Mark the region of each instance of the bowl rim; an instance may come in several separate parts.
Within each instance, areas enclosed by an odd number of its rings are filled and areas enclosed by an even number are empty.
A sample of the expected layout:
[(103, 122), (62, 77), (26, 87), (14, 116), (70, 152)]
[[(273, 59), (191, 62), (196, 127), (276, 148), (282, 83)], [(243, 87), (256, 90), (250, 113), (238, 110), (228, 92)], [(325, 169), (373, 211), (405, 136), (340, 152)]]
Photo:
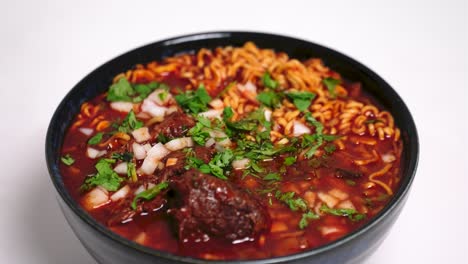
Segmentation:
[[(260, 32), (246, 31), (209, 31), (182, 35), (149, 43), (127, 51), (111, 59), (94, 69), (77, 83), (66, 95), (57, 107), (51, 119), (47, 132), (45, 146), (46, 161), (51, 181), (62, 200), (78, 217), (95, 231), (115, 242), (138, 251), (142, 253), (172, 261), (177, 261), (185, 263), (241, 263), (245, 264), (270, 263), (282, 263), (286, 261), (298, 260), (320, 254), (339, 247), (361, 236), (369, 230), (374, 228), (388, 216), (406, 197), (415, 178), (419, 157), (419, 142), (417, 130), (412, 115), (404, 102), (396, 91), (383, 79), (377, 74), (366, 66), (354, 59), (336, 50), (314, 42), (284, 35)], [(410, 139), (408, 144), (412, 150), (406, 174), (399, 187), (387, 205), (365, 225), (339, 239), (324, 245), (301, 252), (284, 256), (251, 260), (206, 260), (178, 255), (144, 246), (118, 235), (103, 225), (94, 220), (71, 196), (65, 188), (60, 185), (61, 174), (57, 168), (59, 161), (52, 159), (53, 153), (61, 150), (53, 148), (52, 139), (54, 127), (58, 121), (59, 113), (65, 108), (67, 103), (73, 97), (73, 92), (83, 86), (85, 81), (101, 69), (117, 61), (126, 55), (155, 45), (166, 49), (173, 45), (198, 41), (205, 41), (213, 39), (232, 38), (238, 36), (248, 36), (277, 38), (304, 44), (324, 50), (338, 57), (340, 61), (345, 61), (362, 71), (378, 84), (379, 88), (387, 90), (401, 105), (400, 109), (408, 120), (407, 126), (410, 133)]]

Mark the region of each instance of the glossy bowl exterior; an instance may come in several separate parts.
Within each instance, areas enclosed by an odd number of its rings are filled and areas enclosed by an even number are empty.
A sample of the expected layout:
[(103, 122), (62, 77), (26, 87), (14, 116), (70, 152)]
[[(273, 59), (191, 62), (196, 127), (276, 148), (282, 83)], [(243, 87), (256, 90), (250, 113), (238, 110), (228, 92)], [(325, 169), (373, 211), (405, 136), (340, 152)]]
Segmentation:
[[(91, 255), (100, 263), (124, 264), (131, 263), (268, 263), (319, 263), (323, 264), (350, 263), (359, 263), (375, 251), (384, 239), (400, 213), (407, 198), (411, 184), (414, 178), (418, 160), (419, 149), (417, 131), (410, 112), (400, 97), (385, 81), (372, 71), (358, 62), (338, 52), (316, 44), (293, 38), (270, 34), (246, 32), (212, 32), (184, 36), (157, 42), (132, 50), (106, 63), (92, 72), (77, 84), (67, 95), (58, 107), (51, 121), (46, 138), (46, 157), (51, 179), (58, 193), (58, 201), (67, 220), (74, 232)], [(252, 41), (262, 48), (270, 48), (288, 53), (290, 57), (301, 59), (315, 57), (322, 58), (325, 64), (348, 79), (361, 82), (365, 90), (378, 100), (380, 104), (393, 114), (396, 124), (401, 130), (401, 135), (404, 145), (404, 151), (402, 157), (402, 175), (401, 186), (387, 206), (372, 220), (360, 229), (330, 244), (301, 253), (282, 257), (247, 261), (208, 261), (178, 256), (139, 245), (112, 232), (94, 220), (74, 201), (65, 188), (59, 171), (60, 151), (64, 136), (75, 115), (79, 112), (82, 103), (107, 90), (114, 76), (139, 63), (144, 63), (185, 52), (193, 52), (203, 48), (212, 48), (229, 45), (238, 46), (242, 45), (247, 41)]]

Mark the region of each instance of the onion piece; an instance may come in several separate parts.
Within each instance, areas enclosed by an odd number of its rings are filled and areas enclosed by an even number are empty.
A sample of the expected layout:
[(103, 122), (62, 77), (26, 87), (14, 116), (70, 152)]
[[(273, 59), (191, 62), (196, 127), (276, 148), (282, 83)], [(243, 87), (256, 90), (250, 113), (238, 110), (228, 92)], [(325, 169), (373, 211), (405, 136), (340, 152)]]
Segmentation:
[(142, 192), (146, 190), (146, 189), (144, 185), (140, 185), (136, 190), (134, 193), (136, 195), (137, 195)]
[(127, 185), (126, 185), (120, 189), (113, 194), (111, 195), (110, 199), (115, 202), (116, 201), (122, 199), (126, 197), (130, 191), (130, 187)]
[(95, 159), (102, 156), (106, 154), (108, 152), (105, 150), (100, 150), (102, 151), (89, 147), (87, 149), (87, 156), (92, 159)]
[(223, 112), (223, 110), (212, 109), (207, 111), (199, 113), (198, 115), (202, 116), (209, 119), (220, 118)]
[(87, 210), (92, 210), (102, 206), (110, 202), (108, 194), (108, 192), (104, 189), (100, 187), (96, 187), (84, 195), (81, 202), (83, 207)]
[(348, 194), (339, 189), (335, 188), (331, 190), (327, 193), (341, 200), (346, 200), (349, 196)]
[(264, 116), (266, 121), (269, 122), (271, 121), (272, 111), (269, 109), (265, 109), (264, 112)]
[(296, 121), (294, 121), (293, 126), (293, 136), (297, 136), (295, 137), (305, 134), (310, 134), (311, 132), (310, 128), (303, 124), (303, 123)]
[(210, 138), (206, 141), (205, 146), (206, 147), (210, 147), (216, 143), (215, 139), (214, 138)]
[(95, 131), (93, 129), (89, 128), (79, 128), (79, 131), (85, 135), (88, 136), (93, 135), (91, 134)]
[(150, 135), (148, 127), (141, 127), (141, 128), (134, 130), (132, 133), (133, 136), (138, 143), (140, 143), (148, 140), (151, 139), (151, 135)]
[(383, 154), (381, 157), (383, 162), (388, 163), (390, 163), (396, 160), (396, 157), (391, 153), (386, 153), (388, 154)]
[(344, 209), (351, 209), (355, 210), (356, 209), (352, 202), (350, 200), (346, 200), (337, 205), (337, 208)]
[[(167, 105), (167, 103), (171, 100), (172, 96), (169, 92), (163, 89), (157, 89), (146, 98), (156, 103), (157, 105), (162, 106)], [(164, 93), (165, 93), (164, 97), (160, 95)], [(163, 97), (163, 100), (162, 98)]]
[(235, 160), (232, 162), (232, 167), (235, 169), (240, 170), (238, 169), (243, 169), (247, 168), (248, 165), (250, 161), (248, 158), (243, 158), (245, 159)]
[(114, 171), (118, 174), (127, 174), (128, 164), (125, 162), (123, 162), (118, 164), (114, 167)]
[(170, 153), (171, 152), (160, 143), (159, 143), (155, 145), (148, 151), (147, 156), (144, 160), (140, 168), (140, 171), (145, 174), (148, 175), (152, 174), (155, 170), (160, 160)]
[[(139, 144), (135, 142), (132, 145), (133, 152), (136, 159), (140, 160), (145, 158), (147, 154), (147, 150), (144, 146)], [(148, 143), (147, 145), (149, 145)]]
[(317, 194), (320, 200), (324, 202), (329, 208), (334, 208), (335, 205), (338, 204), (339, 200), (333, 196), (330, 195), (322, 192), (318, 192)]
[(164, 147), (171, 151), (175, 151), (180, 150), (187, 147), (191, 147), (194, 145), (193, 141), (191, 137), (184, 137), (180, 138), (174, 139), (165, 144)]
[(147, 99), (145, 99), (141, 107), (142, 111), (147, 113), (151, 115), (153, 117), (164, 117), (168, 108), (157, 105), (156, 103), (151, 100)]
[(208, 103), (209, 105), (215, 109), (222, 109), (220, 110), (224, 109), (224, 104), (222, 100), (218, 98), (215, 99)]
[(133, 103), (129, 102), (124, 102), (118, 101), (116, 102), (111, 102), (110, 104), (111, 108), (117, 111), (122, 112), (130, 112), (133, 108)]

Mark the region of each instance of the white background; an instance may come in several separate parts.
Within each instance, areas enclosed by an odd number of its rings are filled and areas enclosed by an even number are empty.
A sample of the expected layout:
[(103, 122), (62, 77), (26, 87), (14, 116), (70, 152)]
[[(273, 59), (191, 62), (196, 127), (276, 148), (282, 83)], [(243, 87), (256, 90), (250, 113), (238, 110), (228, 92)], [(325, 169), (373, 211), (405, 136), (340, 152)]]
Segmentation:
[(47, 173), (44, 154), (45, 133), (51, 116), (64, 95), (85, 75), (104, 62), (128, 50), (144, 44), (181, 34), (212, 30), (240, 30), (263, 31), (294, 36), (326, 45), (357, 59), (377, 72), (393, 86), (409, 106), (419, 129), (421, 150), (419, 167), (408, 203), (388, 238), (367, 263), (468, 263), (467, 199), (468, 187), (467, 123), (468, 55), (468, 10), (467, 1), (349, 1), (245, 1), (235, 0), (198, 3), (199, 1), (123, 1), (2, 1), (0, 7), (0, 136), (1, 141), (0, 160), (0, 263), (69, 263), (73, 264), (94, 263), (68, 227), (57, 205), (55, 194)]

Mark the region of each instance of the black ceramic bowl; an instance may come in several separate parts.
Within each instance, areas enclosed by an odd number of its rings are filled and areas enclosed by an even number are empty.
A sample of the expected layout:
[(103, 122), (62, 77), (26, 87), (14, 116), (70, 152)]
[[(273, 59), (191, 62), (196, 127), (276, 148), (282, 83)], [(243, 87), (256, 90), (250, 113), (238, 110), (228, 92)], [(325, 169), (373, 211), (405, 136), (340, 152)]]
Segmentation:
[(59, 170), (60, 150), (65, 133), (73, 118), (78, 112), (82, 103), (107, 90), (113, 77), (117, 74), (139, 63), (144, 63), (181, 53), (195, 51), (201, 48), (212, 48), (229, 45), (239, 46), (248, 41), (252, 41), (262, 48), (270, 48), (288, 53), (290, 57), (301, 59), (313, 57), (322, 58), (327, 66), (342, 74), (345, 78), (362, 83), (365, 90), (372, 95), (393, 114), (397, 126), (401, 128), (404, 151), (402, 158), (402, 176), (401, 186), (387, 206), (370, 222), (358, 230), (330, 244), (301, 253), (282, 257), (250, 261), (227, 261), (222, 263), (348, 263), (359, 263), (376, 250), (383, 240), (400, 213), (407, 198), (415, 173), (419, 154), (417, 131), (410, 112), (398, 94), (378, 75), (360, 63), (334, 50), (306, 41), (288, 37), (269, 34), (244, 32), (212, 32), (184, 36), (156, 42), (130, 51), (104, 64), (92, 72), (82, 80), (67, 94), (58, 107), (51, 121), (46, 138), (46, 155), (50, 176), (58, 195), (58, 200), (65, 217), (77, 236), (92, 256), (100, 263), (124, 264), (133, 263), (200, 263), (215, 262), (183, 257), (148, 248), (126, 239), (112, 232), (89, 216), (72, 198), (66, 190)]

